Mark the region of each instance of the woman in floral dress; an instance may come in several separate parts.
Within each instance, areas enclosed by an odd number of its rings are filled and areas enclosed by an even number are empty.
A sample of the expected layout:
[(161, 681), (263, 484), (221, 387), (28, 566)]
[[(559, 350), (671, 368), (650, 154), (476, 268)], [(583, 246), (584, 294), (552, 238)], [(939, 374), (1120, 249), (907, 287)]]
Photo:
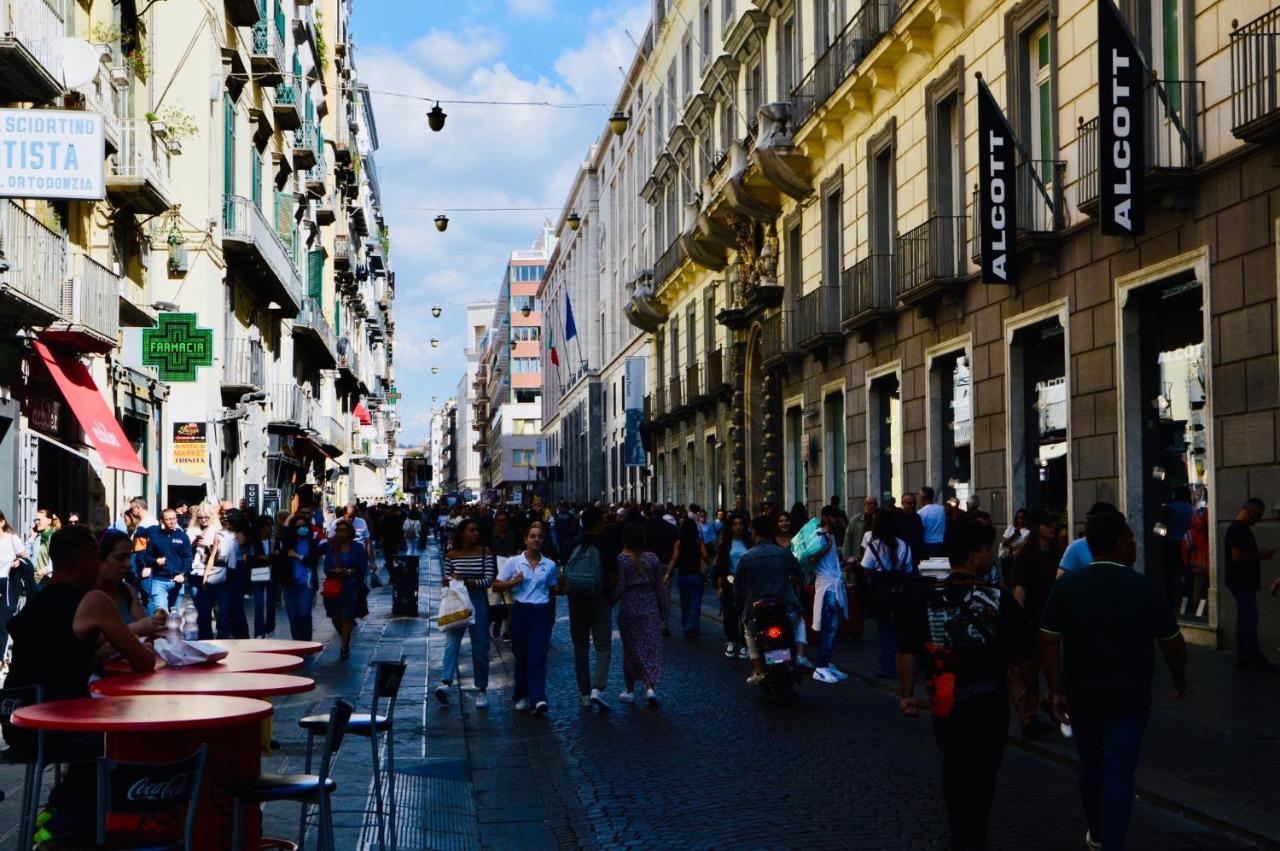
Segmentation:
[(663, 663), (662, 626), (667, 616), (665, 587), (662, 582), (662, 564), (655, 554), (645, 549), (643, 524), (628, 522), (623, 531), (623, 551), (618, 557), (618, 580), (611, 599), (618, 607), (617, 621), (624, 652), (623, 670), (626, 689), (618, 698), (625, 703), (634, 703), (636, 681), (644, 681), (648, 706), (657, 707), (656, 688), (661, 678)]

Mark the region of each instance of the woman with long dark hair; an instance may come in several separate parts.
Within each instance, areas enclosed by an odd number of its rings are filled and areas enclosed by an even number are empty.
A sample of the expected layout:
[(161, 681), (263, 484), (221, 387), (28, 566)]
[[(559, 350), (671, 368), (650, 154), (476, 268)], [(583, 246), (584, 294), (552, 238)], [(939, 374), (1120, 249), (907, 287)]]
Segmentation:
[(742, 630), (741, 613), (735, 601), (733, 584), (739, 558), (750, 548), (752, 541), (746, 518), (736, 513), (724, 526), (717, 551), (715, 569), (713, 577), (722, 607), (722, 618), (726, 642), (724, 654), (726, 658), (748, 658)]
[(621, 702), (634, 703), (636, 683), (643, 682), (646, 688), (646, 700), (651, 707), (657, 707), (656, 689), (661, 679), (663, 664), (662, 628), (668, 597), (661, 578), (662, 566), (657, 556), (645, 548), (643, 523), (629, 522), (624, 525), (622, 532), (622, 550), (617, 559), (618, 581), (613, 590), (611, 602), (618, 606), (617, 622), (623, 648), (623, 672), (626, 690), (618, 696)]
[(897, 609), (903, 597), (914, 569), (913, 555), (906, 541), (898, 537), (896, 513), (880, 508), (875, 514), (868, 536), (862, 566), (867, 573), (873, 606), (873, 616), (877, 618), (880, 643), (880, 677), (885, 678), (896, 678), (897, 626)]
[(100, 557), (102, 562), (96, 587), (113, 601), (123, 620), (137, 636), (142, 637), (154, 635), (164, 629), (167, 621), (167, 612), (158, 608), (152, 616), (147, 616), (145, 608), (136, 591), (125, 579), (130, 570), (133, 545), (129, 535), (117, 529), (106, 529), (98, 539)]
[(511, 618), (512, 649), (515, 660), (513, 695), (516, 711), (533, 710), (534, 714), (545, 714), (549, 708), (546, 698), (547, 657), (555, 613), (554, 595), (558, 584), (559, 571), (555, 562), (543, 554), (543, 546), (548, 533), (543, 521), (533, 521), (524, 534), (525, 551), (505, 562), (492, 586), (496, 591), (511, 591), (513, 599)]
[(324, 558), (324, 572), (326, 585), (335, 580), (339, 586), (338, 593), (325, 596), (324, 602), (326, 613), (330, 618), (341, 640), (340, 659), (345, 660), (349, 657), (351, 636), (356, 619), (363, 617), (367, 612), (365, 597), (367, 590), (364, 579), (370, 571), (366, 549), (356, 541), (355, 525), (347, 519), (339, 519), (335, 524), (333, 538), (328, 545)]
[(705, 566), (707, 562), (707, 554), (696, 522), (687, 516), (679, 524), (677, 541), (663, 582), (669, 583), (674, 574), (680, 600), (682, 626), (684, 637), (691, 640), (696, 639), (700, 633), (700, 619), (702, 599), (705, 586)]
[(792, 538), (804, 523), (796, 523), (792, 513), (787, 511), (781, 511), (774, 518), (775, 531), (774, 542), (784, 549), (790, 549)]
[(433, 693), (440, 703), (448, 704), (451, 687), (458, 673), (458, 659), (464, 633), (470, 632), (472, 655), (472, 678), (477, 691), (475, 706), (478, 710), (488, 708), (487, 689), (489, 669), (488, 591), (497, 575), (497, 561), (492, 549), (481, 542), (481, 530), (476, 518), (467, 518), (458, 526), (454, 539), (454, 547), (444, 555), (444, 582), (459, 581), (464, 582), (473, 612), (473, 623), (467, 628), (447, 630), (441, 681)]

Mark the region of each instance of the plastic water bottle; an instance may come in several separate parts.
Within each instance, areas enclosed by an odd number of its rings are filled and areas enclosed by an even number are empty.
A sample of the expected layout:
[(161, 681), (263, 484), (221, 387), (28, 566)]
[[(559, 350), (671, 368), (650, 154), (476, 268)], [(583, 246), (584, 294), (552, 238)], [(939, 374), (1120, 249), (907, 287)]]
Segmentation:
[(178, 635), (181, 625), (181, 619), (176, 609), (172, 608), (167, 611), (166, 618), (166, 632), (174, 636)]
[(193, 604), (189, 602), (184, 607), (181, 618), (181, 629), (183, 638), (189, 640), (194, 640), (198, 638), (198, 614)]

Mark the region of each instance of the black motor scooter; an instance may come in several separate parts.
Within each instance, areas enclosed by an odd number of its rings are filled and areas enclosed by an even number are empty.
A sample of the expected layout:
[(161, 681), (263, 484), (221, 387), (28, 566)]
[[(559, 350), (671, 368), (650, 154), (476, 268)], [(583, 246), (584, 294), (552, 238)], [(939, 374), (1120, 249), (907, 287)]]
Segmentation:
[(802, 679), (796, 661), (795, 635), (785, 600), (775, 597), (768, 597), (755, 601), (752, 605), (754, 628), (753, 636), (764, 666), (763, 678), (758, 682), (762, 692), (769, 699), (784, 701), (790, 698)]

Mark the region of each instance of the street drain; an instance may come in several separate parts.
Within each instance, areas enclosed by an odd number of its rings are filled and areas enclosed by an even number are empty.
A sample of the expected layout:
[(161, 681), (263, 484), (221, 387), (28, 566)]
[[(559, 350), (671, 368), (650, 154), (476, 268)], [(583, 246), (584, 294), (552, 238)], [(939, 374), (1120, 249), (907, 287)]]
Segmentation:
[[(426, 760), (398, 769), (396, 773), (397, 844), (400, 849), (439, 849), (443, 851), (469, 851), (480, 848), (477, 816), (468, 767), (465, 760)], [(365, 824), (359, 847), (377, 849), (377, 824), (371, 820)]]

